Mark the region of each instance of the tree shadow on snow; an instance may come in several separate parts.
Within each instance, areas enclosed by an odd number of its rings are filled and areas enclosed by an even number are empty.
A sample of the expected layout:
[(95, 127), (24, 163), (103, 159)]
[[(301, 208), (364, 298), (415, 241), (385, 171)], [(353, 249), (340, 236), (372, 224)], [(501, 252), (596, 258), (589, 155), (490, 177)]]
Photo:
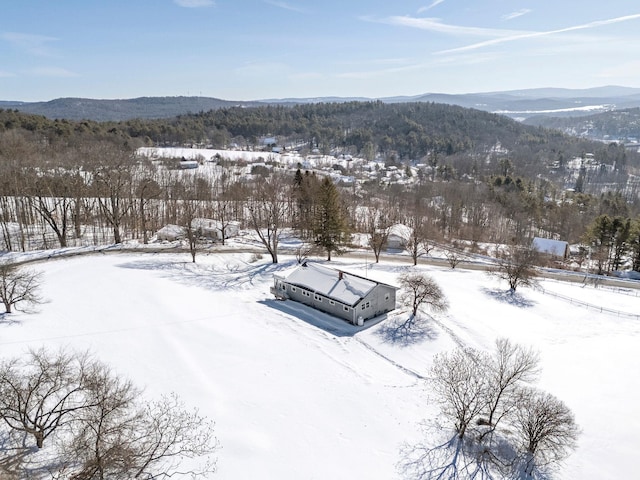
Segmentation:
[(14, 317), (10, 314), (6, 312), (2, 312), (4, 313), (0, 313), (0, 325), (7, 325), (7, 326), (20, 324), (21, 322)]
[(535, 302), (532, 301), (526, 298), (518, 292), (510, 290), (499, 290), (495, 289), (483, 288), (483, 292), (487, 295), (498, 301), (522, 308), (527, 308), (535, 306)]
[[(462, 438), (455, 434), (433, 447), (420, 443), (413, 445), (405, 444), (401, 449), (400, 454), (401, 458), (397, 465), (397, 469), (403, 478), (415, 480), (501, 480), (505, 479), (516, 480), (552, 480), (552, 469), (534, 466), (521, 457), (507, 441), (498, 441), (489, 446), (476, 441), (469, 434)], [(440, 434), (431, 434), (427, 438), (442, 438)]]
[(289, 268), (291, 264), (254, 263), (241, 261), (231, 262), (225, 265), (209, 265), (190, 262), (172, 262), (148, 260), (137, 260), (117, 265), (121, 268), (140, 270), (152, 270), (161, 272), (162, 276), (186, 285), (199, 287), (216, 291), (232, 289), (240, 289), (253, 287), (256, 282), (264, 283), (267, 278), (270, 282), (273, 273)]
[(386, 343), (398, 346), (405, 347), (421, 343), (426, 340), (435, 340), (438, 336), (438, 332), (434, 327), (427, 317), (408, 315), (407, 317), (397, 315), (388, 319), (374, 334), (379, 337)]
[(349, 337), (353, 336), (359, 332), (366, 330), (383, 321), (387, 318), (386, 314), (365, 321), (363, 326), (357, 326), (352, 324), (347, 321), (325, 313), (306, 305), (290, 300), (282, 300), (268, 299), (259, 301), (258, 303), (286, 314), (333, 335), (339, 337)]

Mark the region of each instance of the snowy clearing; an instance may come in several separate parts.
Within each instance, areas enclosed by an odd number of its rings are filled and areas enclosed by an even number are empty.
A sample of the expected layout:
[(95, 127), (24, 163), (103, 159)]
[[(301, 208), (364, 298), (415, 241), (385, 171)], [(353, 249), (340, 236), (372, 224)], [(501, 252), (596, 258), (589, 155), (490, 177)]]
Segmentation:
[[(423, 266), (417, 267), (435, 277), (450, 302), (451, 308), (409, 335), (400, 335), (395, 322), (407, 313), (399, 311), (380, 322), (367, 322), (362, 329), (299, 304), (274, 300), (269, 291), (273, 273), (289, 268), (296, 262), (287, 256), (279, 266), (262, 260), (251, 263), (251, 254), (201, 254), (193, 265), (186, 254), (96, 254), (37, 263), (28, 267), (44, 273), (42, 294), (48, 301), (34, 314), (0, 315), (0, 342), (2, 358), (18, 355), (30, 347), (66, 347), (94, 352), (95, 356), (146, 389), (148, 397), (176, 391), (184, 401), (215, 421), (219, 443), (217, 479), (260, 478), (287, 479), (402, 479), (396, 469), (402, 444), (430, 441), (422, 436), (420, 424), (439, 415), (431, 400), (427, 378), (434, 354), (463, 345), (490, 350), (496, 338), (502, 336), (540, 351), (543, 369), (539, 386), (561, 399), (571, 408), (582, 431), (577, 451), (569, 458), (556, 478), (577, 480), (627, 477), (634, 468), (640, 425), (637, 403), (638, 385), (633, 377), (640, 369), (640, 320), (593, 311), (539, 290), (521, 288), (514, 297), (504, 294), (507, 287), (481, 272)], [(611, 289), (549, 281), (543, 283), (544, 290), (633, 313), (640, 311), (640, 297)], [(397, 284), (397, 276), (410, 267), (389, 262), (376, 265), (340, 260), (331, 263), (386, 283)]]

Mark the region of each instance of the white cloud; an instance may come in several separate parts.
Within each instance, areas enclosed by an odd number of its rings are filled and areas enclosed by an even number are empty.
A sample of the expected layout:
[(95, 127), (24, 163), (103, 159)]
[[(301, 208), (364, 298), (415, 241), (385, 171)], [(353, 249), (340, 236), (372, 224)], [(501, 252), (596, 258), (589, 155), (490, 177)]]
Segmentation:
[(422, 7), (418, 9), (417, 13), (422, 13), (427, 11), (431, 9), (444, 2), (446, 0), (434, 0), (430, 5)]
[(502, 18), (504, 20), (511, 20), (522, 16), (532, 12), (531, 8), (530, 10), (525, 8), (508, 14), (503, 15)]
[(42, 56), (53, 56), (53, 53), (49, 46), (53, 42), (57, 41), (57, 38), (40, 35), (11, 32), (7, 32), (2, 34), (0, 38), (10, 43), (17, 48), (33, 55)]
[(381, 21), (384, 23), (394, 25), (414, 28), (442, 33), (459, 36), (477, 36), (500, 37), (505, 37), (524, 34), (529, 32), (498, 29), (493, 29), (478, 27), (469, 27), (442, 23), (440, 19), (436, 18), (419, 18), (407, 16), (392, 16)]
[(300, 13), (304, 13), (307, 11), (306, 10), (302, 8), (282, 1), (270, 0), (264, 0), (264, 3), (283, 9)]
[(215, 5), (215, 2), (212, 0), (174, 0), (174, 3), (182, 7), (189, 8), (193, 8), (206, 7)]
[(457, 48), (440, 51), (438, 54), (444, 54), (460, 52), (472, 50), (503, 43), (525, 39), (538, 38), (575, 31), (590, 29), (623, 22), (640, 19), (640, 14), (636, 14), (605, 20), (590, 22), (586, 24), (578, 25), (550, 31), (532, 32), (518, 33), (501, 37)]

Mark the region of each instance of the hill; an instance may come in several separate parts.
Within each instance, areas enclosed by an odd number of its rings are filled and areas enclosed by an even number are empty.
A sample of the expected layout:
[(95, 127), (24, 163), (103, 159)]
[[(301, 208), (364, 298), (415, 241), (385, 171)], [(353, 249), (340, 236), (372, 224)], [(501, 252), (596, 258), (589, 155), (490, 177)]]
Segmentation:
[(594, 112), (640, 107), (640, 89), (614, 86), (574, 90), (569, 89), (547, 88), (498, 92), (458, 94), (428, 93), (411, 96), (384, 97), (375, 99), (360, 97), (320, 97), (269, 99), (250, 101), (232, 101), (206, 97), (146, 97), (117, 100), (106, 100), (75, 98), (64, 98), (43, 102), (0, 101), (0, 108), (9, 108), (52, 118), (73, 120), (117, 121), (138, 118), (151, 119), (168, 118), (180, 115), (234, 106), (279, 105), (292, 105), (316, 103), (336, 103), (378, 100), (385, 103), (428, 102), (449, 104), (503, 114), (512, 118), (521, 119), (537, 116), (587, 115)]
[(568, 134), (577, 135), (593, 139), (614, 141), (633, 142), (637, 143), (640, 138), (640, 108), (631, 108), (578, 117), (535, 117), (525, 120), (526, 124), (561, 130)]
[[(449, 312), (431, 319), (409, 335), (398, 335), (396, 320), (402, 320), (404, 312), (361, 330), (302, 305), (274, 300), (269, 291), (273, 274), (294, 265), (294, 259), (278, 265), (250, 261), (250, 254), (218, 254), (199, 257), (199, 264), (191, 264), (186, 255), (114, 254), (49, 261), (32, 266), (44, 273), (43, 295), (50, 301), (34, 314), (21, 313), (5, 317), (2, 326), (2, 358), (19, 355), (30, 347), (85, 349), (146, 390), (146, 397), (176, 391), (187, 405), (216, 421), (216, 435), (222, 447), (218, 452), (218, 471), (210, 480), (246, 478), (328, 478), (339, 480), (358, 478), (389, 480), (402, 478), (395, 465), (402, 459), (401, 444), (416, 445), (436, 441), (433, 431), (425, 435), (420, 424), (440, 419), (427, 379), (435, 354), (463, 345), (488, 350), (498, 336), (532, 347), (541, 353), (542, 373), (539, 385), (568, 404), (582, 430), (579, 447), (553, 478), (572, 480), (623, 478), (633, 469), (640, 421), (635, 415), (638, 387), (628, 376), (639, 368), (637, 320), (576, 306), (569, 297), (622, 310), (637, 311), (637, 298), (608, 289), (543, 281), (544, 290), (519, 289), (516, 298), (505, 295), (506, 285), (498, 284), (482, 272), (422, 266), (417, 268), (436, 277), (451, 305)], [(408, 266), (395, 262), (370, 265), (344, 259), (334, 265), (393, 284)]]
[(107, 121), (121, 121), (135, 118), (146, 119), (171, 118), (182, 114), (193, 113), (226, 107), (255, 105), (259, 102), (237, 102), (205, 97), (191, 97), (180, 96), (176, 97), (143, 97), (131, 99), (111, 100), (88, 99), (82, 98), (62, 98), (44, 102), (14, 102), (6, 101), (0, 102), (0, 107), (8, 109), (15, 109), (25, 113), (40, 115), (53, 119)]

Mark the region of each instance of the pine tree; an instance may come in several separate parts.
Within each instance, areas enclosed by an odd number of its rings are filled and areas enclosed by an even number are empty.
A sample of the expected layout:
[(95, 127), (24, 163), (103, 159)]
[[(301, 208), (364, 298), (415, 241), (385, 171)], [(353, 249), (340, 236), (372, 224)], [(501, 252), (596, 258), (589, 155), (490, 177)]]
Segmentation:
[(316, 245), (326, 249), (330, 262), (332, 252), (339, 254), (343, 253), (343, 247), (349, 237), (347, 224), (342, 209), (339, 192), (331, 180), (326, 176), (322, 181), (320, 186), (318, 198), (318, 203), (314, 220), (314, 227), (313, 229)]

